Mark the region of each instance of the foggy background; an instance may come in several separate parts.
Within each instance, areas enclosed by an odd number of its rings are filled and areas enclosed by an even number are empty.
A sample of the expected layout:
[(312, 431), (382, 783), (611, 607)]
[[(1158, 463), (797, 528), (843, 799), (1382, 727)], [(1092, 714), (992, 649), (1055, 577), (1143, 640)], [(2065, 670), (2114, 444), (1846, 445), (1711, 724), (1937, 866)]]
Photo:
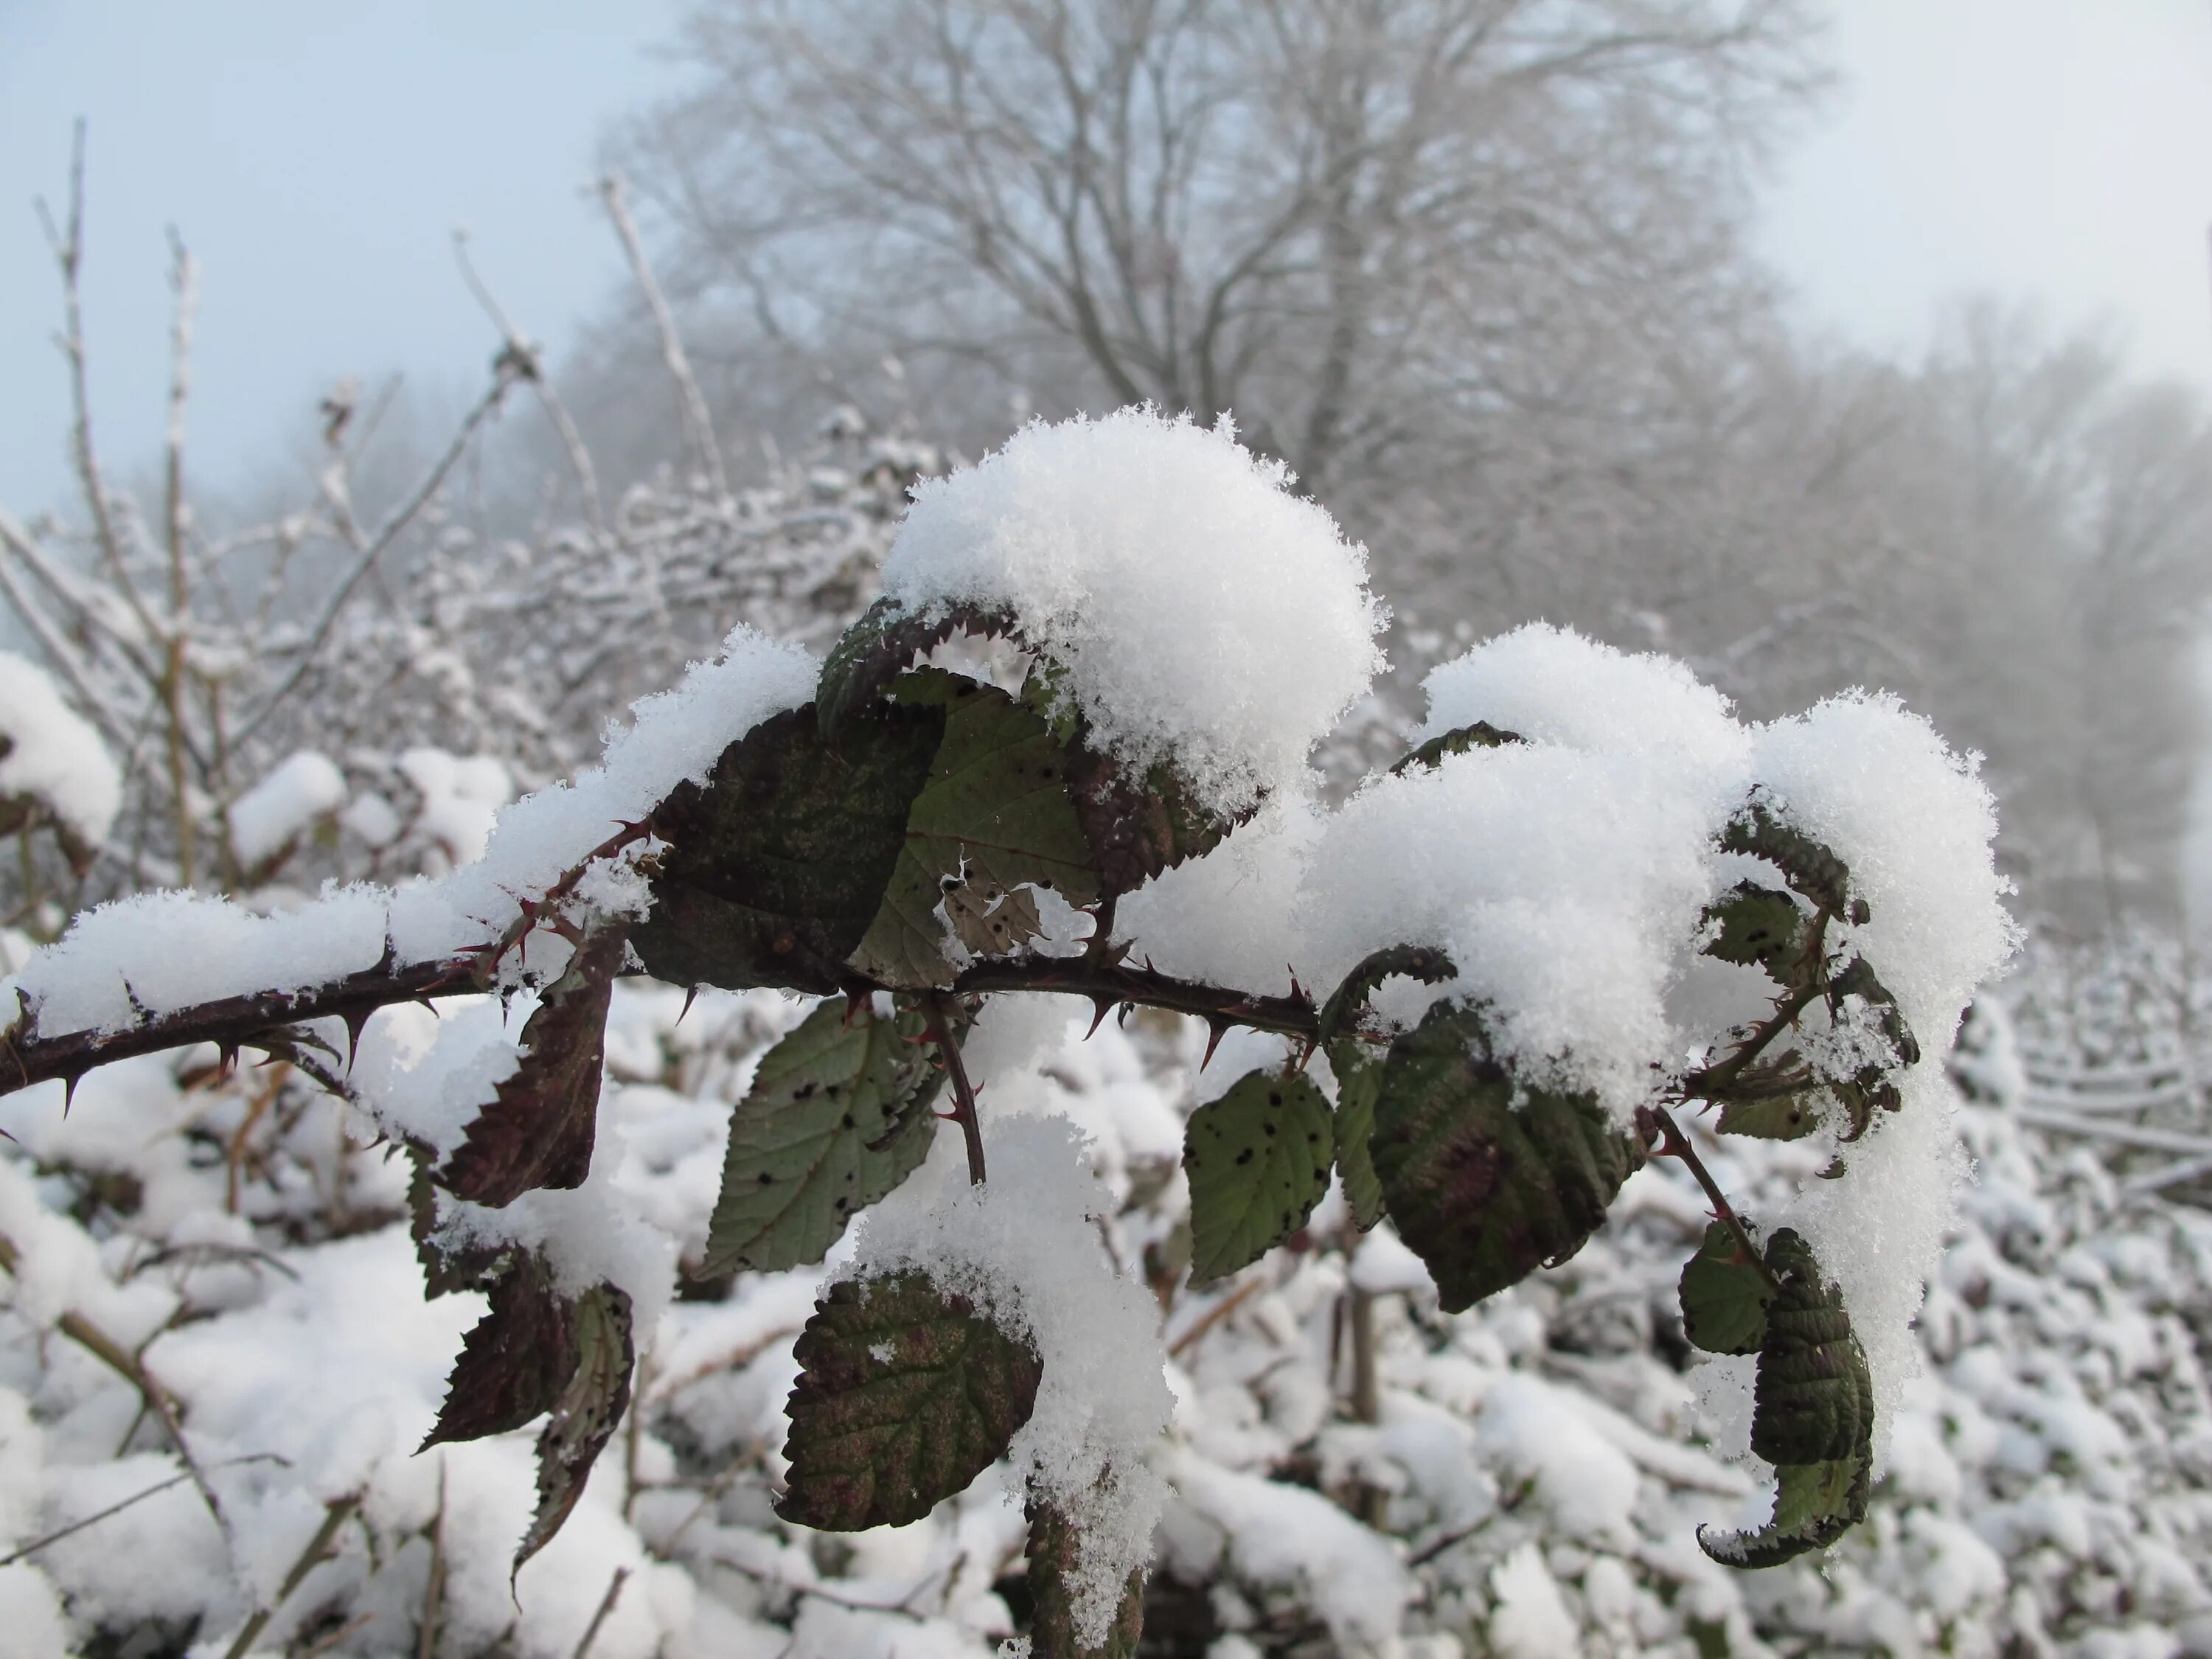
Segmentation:
[[(1334, 40), (1269, 36), (1262, 4), (1216, 66), (1226, 108), (1144, 246), (1092, 221), (1079, 295), (1024, 238), (1053, 227), (1029, 175), (1070, 177), (1066, 117), (1031, 45), (970, 41), (1030, 128), (987, 111), (1006, 176), (969, 174), (921, 101), (929, 44), (885, 37), (882, 7), (562, 3), (181, 9), (14, 0), (0, 26), (0, 500), (20, 516), (77, 511), (55, 267), (30, 205), (66, 196), (72, 121), (89, 119), (84, 314), (90, 404), (107, 472), (125, 485), (156, 483), (167, 410), (172, 224), (198, 265), (185, 475), (201, 526), (257, 523), (317, 488), (329, 391), (349, 380), (379, 415), (353, 486), (364, 508), (399, 496), (477, 395), (501, 337), (456, 268), (450, 233), (464, 225), (485, 284), (544, 357), (610, 502), (632, 483), (696, 467), (657, 338), (592, 183), (617, 169), (689, 348), (730, 481), (759, 483), (860, 432), (974, 457), (1023, 418), (1145, 398), (1234, 416), (1366, 542), (1398, 620), (1395, 695), (1467, 640), (1540, 615), (1626, 647), (1674, 651), (1762, 716), (1853, 683), (1890, 687), (1988, 760), (2023, 910), (2070, 937), (2138, 921), (2177, 929), (2208, 833), (2200, 807), (2212, 337), (2212, 15), (2185, 0), (1659, 6), (1651, 43), (1607, 44), (1603, 8), (1564, 10), (1561, 38), (1483, 40), (1450, 85), (1417, 88), (1425, 57), (1472, 7), (1347, 7)], [(471, 437), (465, 471), (477, 547), (551, 533), (583, 508), (541, 410), (514, 397)], [(1209, 364), (1187, 337), (1208, 283), (1258, 248), (1286, 203), (1294, 256), (1242, 289)], [(829, 54), (811, 69), (763, 70), (780, 28)], [(1334, 205), (1295, 198), (1363, 143)], [(1095, 155), (1141, 173), (1158, 158), (1103, 132)], [(1074, 40), (1069, 60), (1110, 80), (1110, 42)], [(1273, 77), (1311, 96), (1237, 103)], [(1172, 51), (1171, 9), (1153, 9), (1153, 45)], [(428, 556), (413, 526), (389, 568)]]

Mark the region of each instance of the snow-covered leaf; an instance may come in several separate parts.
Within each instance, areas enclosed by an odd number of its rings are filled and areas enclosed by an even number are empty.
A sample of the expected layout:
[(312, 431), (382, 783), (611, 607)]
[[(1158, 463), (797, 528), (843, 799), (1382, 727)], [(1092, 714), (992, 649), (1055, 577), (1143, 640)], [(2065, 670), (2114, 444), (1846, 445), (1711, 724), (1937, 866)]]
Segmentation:
[(1705, 912), (1706, 921), (1718, 923), (1716, 934), (1704, 947), (1705, 954), (1739, 965), (1759, 967), (1779, 985), (1795, 989), (1820, 969), (1808, 921), (1790, 894), (1747, 880), (1738, 884)]
[[(1024, 883), (1057, 890), (1073, 905), (1086, 904), (1097, 896), (1089, 849), (1071, 794), (1070, 757), (1042, 716), (1002, 691), (938, 670), (921, 670), (896, 681), (890, 694), (897, 706), (943, 709), (943, 735), (925, 781), (913, 800), (899, 851), (878, 912), (851, 958), (856, 969), (881, 983), (908, 987), (949, 985), (956, 970), (943, 951), (946, 928), (935, 914), (950, 889), (978, 888), (1007, 896)], [(979, 938), (1001, 953), (1024, 942), (1022, 912), (963, 900), (973, 922), (963, 933), (971, 950)]]
[(1027, 1562), (1028, 1585), (1033, 1603), (1030, 1650), (1036, 1659), (1134, 1659), (1143, 1627), (1145, 1572), (1131, 1572), (1103, 1641), (1086, 1644), (1079, 1632), (1075, 1595), (1069, 1582), (1078, 1573), (1081, 1540), (1077, 1528), (1052, 1504), (1033, 1500), (1028, 1507)]
[(1760, 1266), (1746, 1255), (1731, 1227), (1717, 1219), (1709, 1225), (1698, 1252), (1684, 1266), (1679, 1291), (1686, 1334), (1692, 1343), (1708, 1352), (1745, 1355), (1759, 1352), (1766, 1334), (1766, 1310), (1775, 1293)]
[(1210, 851), (1231, 830), (1235, 822), (1205, 806), (1173, 765), (1160, 761), (1137, 775), (1121, 762), (1079, 741), (1070, 751), (1076, 808), (1087, 840), (1103, 895), (1112, 896), (1135, 890), (1168, 869)]
[(917, 654), (962, 631), (991, 638), (1012, 631), (1012, 621), (1006, 614), (947, 605), (919, 614), (890, 598), (879, 598), (843, 632), (830, 653), (822, 672), (815, 708), (820, 732), (834, 743), (841, 744), (848, 721), (855, 712), (904, 673)]
[(849, 975), (845, 964), (875, 918), (904, 842), (908, 810), (927, 777), (944, 727), (943, 710), (875, 701), (848, 718), (834, 748), (822, 738), (811, 706), (772, 717), (722, 754), (706, 787), (681, 783), (654, 813), (656, 832), (671, 843), (653, 883), (655, 903), (632, 941), (647, 971), (670, 982), (742, 988), (767, 985), (830, 994)]
[(1808, 1089), (1790, 1093), (1724, 1102), (1715, 1125), (1718, 1132), (1770, 1139), (1791, 1140), (1803, 1138), (1820, 1127), (1823, 1091)]
[(1327, 1190), (1334, 1133), (1327, 1101), (1310, 1078), (1259, 1069), (1240, 1079), (1222, 1097), (1200, 1107), (1188, 1121), (1183, 1161), (1191, 1193), (1192, 1282), (1201, 1285), (1232, 1273), (1256, 1260), (1297, 1230)]
[(788, 1400), (788, 1485), (775, 1509), (785, 1520), (827, 1530), (850, 1531), (916, 1522), (944, 1498), (965, 1489), (1009, 1444), (1033, 1409), (1043, 1369), (1035, 1352), (979, 1313), (967, 1297), (942, 1293), (924, 1273), (907, 1272), (861, 1281), (843, 1280), (830, 1285), (794, 1346), (800, 1371)]
[(775, 1271), (819, 1261), (854, 1215), (903, 1182), (927, 1156), (937, 1122), (929, 1108), (942, 1079), (916, 1039), (923, 1027), (915, 1015), (884, 1019), (842, 997), (823, 1003), (761, 1059), (748, 1094), (732, 1112), (720, 1197), (712, 1217), (701, 1274), (710, 1278), (740, 1269)]
[(548, 988), (523, 1029), (521, 1060), (467, 1128), (465, 1138), (435, 1179), (460, 1199), (490, 1206), (503, 1206), (535, 1188), (575, 1188), (588, 1177), (592, 1158), (604, 1061), (605, 1030), (614, 979), (624, 959), (626, 929), (603, 925), (583, 938), (562, 976)]
[(1443, 953), (1431, 947), (1401, 945), (1374, 951), (1357, 963), (1324, 1004), (1318, 1015), (1317, 1035), (1322, 1046), (1332, 1046), (1354, 1023), (1376, 989), (1392, 976), (1406, 976), (1432, 985), (1455, 976), (1459, 969)]
[(1401, 1237), (1428, 1266), (1446, 1311), (1457, 1311), (1526, 1276), (1540, 1264), (1555, 1264), (1575, 1254), (1599, 1224), (1616, 1190), (1643, 1159), (1641, 1143), (1618, 1130), (1592, 1097), (1521, 1085), (1492, 1053), (1480, 1010), (1440, 1004), (1391, 1048), (1376, 1108), (1370, 1149), (1389, 1214)]
[(1517, 732), (1498, 729), (1486, 721), (1479, 720), (1433, 736), (1418, 745), (1390, 767), (1392, 774), (1401, 774), (1416, 766), (1435, 768), (1447, 757), (1480, 749), (1495, 748), (1525, 740)]

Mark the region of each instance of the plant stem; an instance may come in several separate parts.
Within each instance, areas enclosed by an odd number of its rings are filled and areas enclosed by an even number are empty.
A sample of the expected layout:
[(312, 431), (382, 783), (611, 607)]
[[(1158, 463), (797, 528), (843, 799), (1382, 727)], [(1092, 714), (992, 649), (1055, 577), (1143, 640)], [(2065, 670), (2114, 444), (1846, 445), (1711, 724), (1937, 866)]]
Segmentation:
[(1657, 1154), (1675, 1157), (1686, 1164), (1712, 1204), (1715, 1216), (1729, 1226), (1739, 1246), (1768, 1280), (1778, 1289), (1779, 1285), (1762, 1252), (1684, 1133), (1664, 1109), (1652, 1109), (1652, 1115), (1662, 1131)]
[(611, 1612), (629, 1575), (629, 1568), (618, 1566), (615, 1569), (608, 1588), (590, 1623), (575, 1649), (574, 1659), (586, 1659), (600, 1628)]
[(955, 1038), (950, 1001), (942, 993), (933, 993), (923, 999), (921, 1006), (929, 1034), (945, 1061), (956, 1099), (956, 1116), (963, 1129), (971, 1183), (981, 1186), (986, 1179), (984, 1154), (975, 1096)]
[(271, 1605), (256, 1611), (226, 1651), (225, 1659), (241, 1659), (252, 1650), (261, 1632), (316, 1565), (325, 1559), (336, 1534), (359, 1505), (359, 1494), (349, 1494), (328, 1503), (325, 1520), (286, 1575)]

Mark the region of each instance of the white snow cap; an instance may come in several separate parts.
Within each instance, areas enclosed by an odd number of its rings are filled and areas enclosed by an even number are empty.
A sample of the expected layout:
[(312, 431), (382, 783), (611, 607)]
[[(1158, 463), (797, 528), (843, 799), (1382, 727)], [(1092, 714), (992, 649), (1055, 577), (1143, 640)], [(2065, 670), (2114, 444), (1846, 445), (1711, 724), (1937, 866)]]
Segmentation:
[(863, 1218), (853, 1276), (863, 1279), (918, 1268), (944, 1292), (968, 1297), (1008, 1332), (1029, 1342), (1042, 1362), (1042, 1377), (1030, 1419), (1015, 1437), (1007, 1455), (1036, 1493), (1074, 1522), (1081, 1542), (1073, 1579), (1074, 1620), (1085, 1644), (1103, 1643), (1129, 1572), (1147, 1563), (1167, 1489), (1147, 1460), (1171, 1421), (1174, 1401), (1165, 1379), (1157, 1304), (1142, 1282), (1119, 1273), (1103, 1249), (1092, 1216), (1111, 1212), (1113, 1197), (1097, 1180), (1085, 1139), (1065, 1117), (1000, 1120), (986, 1133), (990, 1181), (975, 1186), (952, 1174), (945, 1194), (919, 1176)]
[(241, 864), (250, 871), (282, 851), (320, 818), (335, 812), (345, 803), (349, 791), (342, 771), (326, 757), (312, 750), (293, 753), (233, 803), (228, 812), (233, 847)]
[(1209, 805), (1232, 811), (1300, 779), (1308, 753), (1366, 690), (1383, 662), (1375, 641), (1386, 613), (1365, 586), (1365, 555), (1316, 503), (1292, 495), (1288, 469), (1244, 450), (1226, 419), (1212, 429), (1145, 406), (1051, 425), (1032, 422), (978, 465), (920, 483), (884, 569), (884, 593), (921, 615), (959, 603), (1012, 611), (1029, 641), (1068, 668), (1067, 692), (1105, 748), (1137, 768), (1170, 757)]
[(121, 805), (121, 779), (96, 730), (69, 708), (46, 672), (22, 656), (0, 650), (0, 797), (31, 797), (43, 803), (59, 823), (81, 841), (94, 846), (103, 841)]

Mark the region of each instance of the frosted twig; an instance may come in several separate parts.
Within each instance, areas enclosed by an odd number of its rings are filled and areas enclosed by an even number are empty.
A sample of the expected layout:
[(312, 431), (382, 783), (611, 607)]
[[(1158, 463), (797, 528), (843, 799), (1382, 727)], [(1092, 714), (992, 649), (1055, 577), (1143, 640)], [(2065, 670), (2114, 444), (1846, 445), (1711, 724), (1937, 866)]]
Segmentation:
[(985, 1162), (975, 1099), (953, 1031), (953, 1022), (946, 997), (934, 992), (922, 1000), (922, 1010), (930, 1036), (945, 1062), (957, 1103), (956, 1115), (963, 1133), (971, 1184), (981, 1185), (985, 1182)]
[[(134, 1387), (146, 1407), (160, 1419), (179, 1458), (219, 1528), (228, 1536), (228, 1524), (210, 1482), (191, 1451), (183, 1431), (181, 1415), (173, 1396), (137, 1357), (77, 1310), (64, 1311), (55, 1327)], [(0, 1269), (16, 1273), (21, 1255), (12, 1239), (0, 1234)]]
[(629, 1568), (619, 1565), (615, 1569), (607, 1590), (574, 1650), (574, 1659), (586, 1659), (603, 1624), (610, 1615), (629, 1575)]
[(618, 174), (609, 173), (600, 179), (599, 190), (659, 332), (665, 362), (678, 386), (684, 422), (717, 496), (727, 496), (728, 486), (708, 409), (692, 370), (672, 311), (653, 272), (628, 204), (625, 183)]
[(339, 1529), (359, 1506), (360, 1494), (349, 1494), (327, 1503), (325, 1517), (279, 1586), (276, 1596), (267, 1607), (257, 1609), (227, 1650), (223, 1659), (241, 1659), (251, 1651), (262, 1632), (317, 1565), (328, 1558), (331, 1545)]
[[(182, 1472), (20, 1547), (0, 1559), (0, 1569), (4, 1569), (33, 1554), (193, 1478), (190, 1471)], [(231, 1467), (241, 1463), (285, 1461), (271, 1454), (264, 1453), (228, 1460), (216, 1467)]]
[(243, 747), (270, 718), (308, 672), (346, 604), (390, 545), (436, 492), (482, 424), (498, 406), (521, 370), (503, 356), (497, 365), (491, 385), (466, 414), (449, 445), (410, 495), (386, 520), (337, 585), (301, 647), (294, 665), (233, 740), (234, 746)]

